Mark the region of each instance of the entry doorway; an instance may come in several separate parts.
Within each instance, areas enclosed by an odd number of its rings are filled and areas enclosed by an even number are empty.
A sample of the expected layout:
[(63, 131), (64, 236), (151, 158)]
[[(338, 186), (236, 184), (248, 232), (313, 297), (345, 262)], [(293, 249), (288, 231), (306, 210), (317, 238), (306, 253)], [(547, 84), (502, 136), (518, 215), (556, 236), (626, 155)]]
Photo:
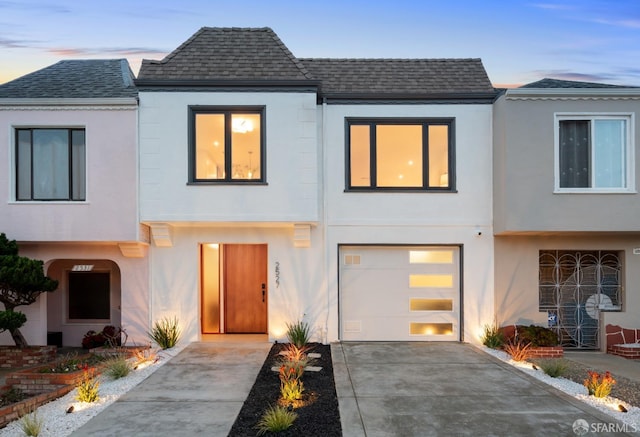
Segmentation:
[(267, 334), (267, 316), (268, 300), (267, 277), (267, 244), (201, 244), (201, 334), (225, 333), (246, 334)]

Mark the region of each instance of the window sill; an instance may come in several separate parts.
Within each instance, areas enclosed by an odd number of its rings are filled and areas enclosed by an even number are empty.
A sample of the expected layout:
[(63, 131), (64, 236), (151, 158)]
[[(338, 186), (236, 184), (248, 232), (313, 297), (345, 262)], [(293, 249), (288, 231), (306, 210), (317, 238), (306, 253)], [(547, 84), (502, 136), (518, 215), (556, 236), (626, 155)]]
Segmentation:
[(267, 182), (259, 181), (199, 181), (193, 182), (187, 182), (186, 186), (267, 186), (268, 184)]
[(627, 189), (555, 189), (553, 194), (635, 194), (639, 193), (635, 190)]
[(68, 201), (57, 200), (45, 201), (41, 200), (31, 201), (23, 201), (11, 200), (7, 202), (10, 205), (87, 205), (91, 203), (85, 200), (85, 201)]

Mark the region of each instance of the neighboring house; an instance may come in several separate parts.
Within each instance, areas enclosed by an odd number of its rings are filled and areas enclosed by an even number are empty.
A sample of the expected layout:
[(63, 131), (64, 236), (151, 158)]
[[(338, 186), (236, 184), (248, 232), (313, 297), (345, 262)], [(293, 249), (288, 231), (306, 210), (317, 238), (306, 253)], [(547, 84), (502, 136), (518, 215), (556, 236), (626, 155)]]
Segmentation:
[[(148, 300), (148, 236), (138, 221), (137, 96), (132, 73), (126, 60), (65, 60), (0, 86), (0, 154), (6, 158), (0, 177), (0, 184), (3, 188), (0, 212), (0, 232), (18, 241), (21, 255), (44, 260), (46, 275), (59, 280), (58, 291), (41, 295), (37, 302), (27, 307), (17, 307), (29, 317), (23, 333), (30, 344), (47, 344), (47, 340), (77, 347), (88, 330), (100, 331), (106, 325), (123, 326), (132, 340), (147, 341), (145, 333), (149, 325)], [(12, 344), (11, 336), (4, 332), (1, 343)]]
[(494, 104), (494, 172), (495, 304), (498, 323), (552, 325), (560, 335), (562, 345), (569, 348), (604, 349), (604, 325), (613, 324), (635, 329), (640, 326), (640, 203), (638, 191), (640, 132), (640, 88), (546, 79), (519, 88), (506, 90)]
[(479, 59), (410, 60), (296, 59), (270, 28), (203, 28), (161, 61), (144, 61), (136, 81), (140, 102), (140, 221), (151, 228), (150, 267), (151, 319), (176, 316), (182, 321), (186, 340), (197, 340), (210, 333), (268, 333), (270, 339), (284, 339), (286, 324), (301, 318), (310, 323), (316, 340), (478, 340), (479, 331), (493, 316), (493, 258), (491, 169), (493, 88)]

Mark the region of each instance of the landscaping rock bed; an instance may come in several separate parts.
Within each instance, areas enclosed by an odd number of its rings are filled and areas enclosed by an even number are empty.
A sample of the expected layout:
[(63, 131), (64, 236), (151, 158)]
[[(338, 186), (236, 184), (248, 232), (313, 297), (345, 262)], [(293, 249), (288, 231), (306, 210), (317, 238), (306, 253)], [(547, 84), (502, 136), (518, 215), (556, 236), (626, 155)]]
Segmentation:
[[(290, 429), (274, 434), (268, 433), (264, 435), (275, 435), (282, 437), (304, 436), (309, 437), (337, 437), (342, 436), (342, 432), (337, 398), (334, 381), (330, 346), (312, 342), (310, 352), (322, 354), (313, 362), (313, 366), (323, 367), (319, 372), (306, 371), (301, 377), (308, 397), (312, 399), (308, 404), (294, 409), (298, 416)], [(276, 343), (271, 349), (241, 410), (230, 432), (229, 437), (253, 436), (257, 434), (256, 425), (264, 412), (268, 407), (277, 405), (280, 397), (280, 383), (278, 372), (274, 372), (271, 367), (278, 366), (279, 354), (285, 345)]]

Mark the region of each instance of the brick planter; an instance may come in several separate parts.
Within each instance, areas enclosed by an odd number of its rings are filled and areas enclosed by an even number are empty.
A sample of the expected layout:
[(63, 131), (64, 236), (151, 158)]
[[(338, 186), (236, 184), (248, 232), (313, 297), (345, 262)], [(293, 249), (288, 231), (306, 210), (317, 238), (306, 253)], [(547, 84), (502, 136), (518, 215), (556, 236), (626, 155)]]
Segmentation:
[[(73, 388), (81, 381), (84, 375), (84, 370), (80, 370), (62, 373), (62, 372), (53, 373), (41, 372), (49, 366), (40, 366), (38, 367), (21, 370), (7, 374), (5, 378), (5, 385), (9, 388), (16, 388), (21, 390), (26, 393), (41, 393), (45, 391), (54, 390), (64, 386), (69, 386)], [(96, 372), (97, 367), (92, 366), (87, 370)]]
[(612, 345), (608, 351), (608, 353), (619, 356), (629, 359), (640, 359), (640, 344), (620, 344), (616, 345)]
[(562, 358), (564, 354), (562, 346), (550, 346), (548, 347), (532, 347), (529, 349), (531, 358)]
[(14, 368), (29, 367), (46, 363), (55, 360), (57, 352), (57, 346), (30, 346), (23, 348), (19, 348), (15, 346), (0, 346), (0, 368)]
[(73, 390), (74, 386), (62, 386), (48, 392), (39, 394), (16, 403), (0, 408), (0, 429), (10, 422), (20, 418), (23, 415), (31, 412), (40, 406), (58, 398), (63, 396)]

